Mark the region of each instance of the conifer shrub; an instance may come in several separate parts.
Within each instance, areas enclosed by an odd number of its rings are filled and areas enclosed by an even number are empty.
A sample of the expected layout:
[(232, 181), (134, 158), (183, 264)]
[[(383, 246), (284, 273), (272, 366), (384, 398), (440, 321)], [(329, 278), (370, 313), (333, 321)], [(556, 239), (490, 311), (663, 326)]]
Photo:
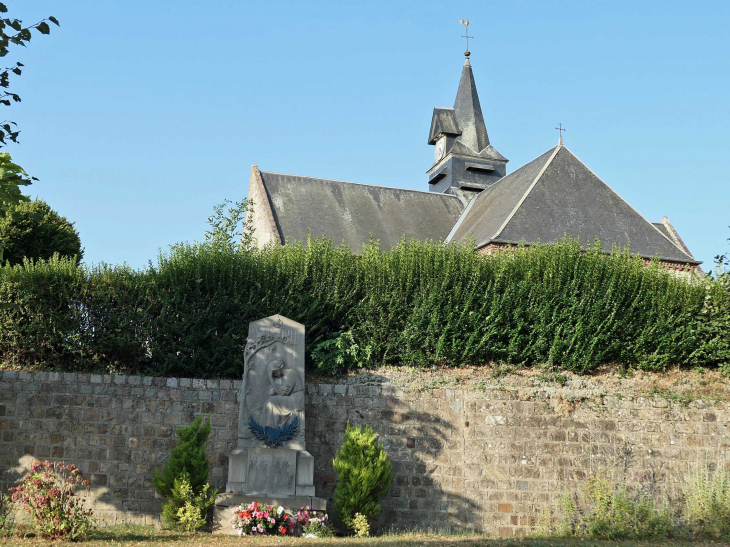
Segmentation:
[(365, 530), (369, 531), (368, 523), (378, 515), (381, 509), (380, 500), (388, 491), (392, 478), (391, 464), (382, 443), (378, 442), (377, 436), (369, 425), (365, 427), (351, 426), (348, 422), (343, 443), (333, 462), (334, 470), (338, 478), (334, 494), (334, 509), (342, 523), (359, 535)]
[(489, 256), (480, 255), (469, 245), (405, 241), (388, 251), (371, 242), (358, 255), (329, 241), (313, 240), (305, 244), (259, 249), (210, 243), (176, 245), (143, 271), (120, 267), (77, 265), (73, 260), (60, 258), (0, 268), (0, 301), (15, 302), (19, 309), (0, 310), (0, 360), (5, 366), (68, 371), (126, 373), (164, 376), (238, 378), (243, 366), (241, 346), (245, 345), (249, 322), (277, 313), (307, 325), (307, 365), (328, 373), (384, 365), (459, 365), (495, 362), (526, 365), (543, 364), (580, 373), (612, 361), (630, 369), (661, 370), (677, 365), (727, 368), (730, 361), (730, 290), (726, 279), (680, 280), (654, 262), (648, 267), (624, 250), (607, 255), (597, 245), (586, 252), (577, 240), (519, 248)]
[(201, 414), (188, 425), (177, 429), (178, 441), (161, 471), (155, 470), (153, 481), (155, 489), (160, 496), (167, 500), (163, 506), (162, 519), (169, 528), (190, 531), (202, 527), (205, 523), (205, 518), (214, 501), (217, 490), (209, 491), (208, 476), (210, 468), (205, 449), (205, 445), (211, 431), (210, 417), (203, 425)]

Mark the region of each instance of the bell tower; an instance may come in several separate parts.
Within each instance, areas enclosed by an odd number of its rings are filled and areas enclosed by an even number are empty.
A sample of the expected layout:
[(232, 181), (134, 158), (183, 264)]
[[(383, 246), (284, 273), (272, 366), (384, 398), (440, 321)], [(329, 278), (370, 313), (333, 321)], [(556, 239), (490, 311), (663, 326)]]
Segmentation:
[(428, 144), (435, 146), (435, 162), (427, 172), (429, 176), (429, 190), (434, 192), (454, 194), (466, 201), (481, 191), (487, 188), (506, 175), (506, 164), (509, 160), (501, 155), (490, 143), (470, 63), (470, 53), (467, 49), (458, 90), (453, 108), (434, 108), (430, 130)]

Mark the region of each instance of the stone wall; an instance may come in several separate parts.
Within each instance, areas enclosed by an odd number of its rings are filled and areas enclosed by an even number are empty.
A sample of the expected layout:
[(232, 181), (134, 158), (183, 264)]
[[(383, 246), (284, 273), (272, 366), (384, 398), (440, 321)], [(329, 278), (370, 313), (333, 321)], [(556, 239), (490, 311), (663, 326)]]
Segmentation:
[[(565, 489), (578, 487), (591, 471), (606, 466), (626, 473), (628, 483), (639, 484), (652, 480), (669, 493), (676, 492), (693, 468), (707, 461), (725, 461), (730, 451), (728, 402), (697, 401), (684, 405), (658, 397), (607, 395), (576, 399), (552, 388), (533, 390), (484, 388), (403, 390), (389, 383), (308, 384), (307, 447), (316, 460), (315, 481), (317, 495), (331, 501), (335, 480), (331, 463), (348, 422), (369, 424), (379, 433), (393, 462), (394, 482), (384, 502), (379, 526), (402, 528), (424, 527), (457, 529), (474, 528), (502, 535), (524, 534), (534, 528), (541, 511), (552, 504)], [(154, 467), (161, 465), (175, 441), (175, 428), (190, 421), (196, 413), (210, 413), (213, 427), (208, 449), (212, 466), (211, 480), (217, 487), (226, 484), (227, 454), (235, 445), (238, 382), (227, 381), (106, 375), (5, 372), (0, 377), (0, 468), (3, 487), (17, 478), (32, 459), (61, 459), (74, 463), (91, 476), (97, 514), (106, 522), (153, 522), (160, 509), (151, 482)]]

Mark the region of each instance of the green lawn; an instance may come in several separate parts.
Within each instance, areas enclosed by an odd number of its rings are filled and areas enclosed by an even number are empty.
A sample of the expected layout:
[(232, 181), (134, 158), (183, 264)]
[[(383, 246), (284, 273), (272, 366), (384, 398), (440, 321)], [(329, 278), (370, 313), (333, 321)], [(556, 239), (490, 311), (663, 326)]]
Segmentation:
[[(433, 546), (462, 547), (572, 547), (626, 547), (655, 546), (659, 545), (673, 547), (708, 547), (712, 545), (728, 545), (722, 542), (661, 541), (622, 541), (618, 542), (583, 540), (541, 539), (492, 539), (482, 536), (448, 536), (412, 533), (375, 537), (366, 539), (346, 538), (338, 538), (323, 540), (315, 539), (264, 537), (244, 537), (203, 534), (185, 534), (163, 531), (155, 531), (150, 527), (133, 527), (125, 526), (104, 528), (95, 533), (93, 537), (76, 545), (87, 547), (115, 546), (156, 547), (172, 546), (183, 547), (273, 546), (304, 545), (311, 547), (321, 547), (337, 545), (350, 546), (407, 547), (428, 547)], [(13, 538), (0, 538), (0, 545), (10, 547), (28, 547), (65, 544), (34, 538), (25, 539)]]

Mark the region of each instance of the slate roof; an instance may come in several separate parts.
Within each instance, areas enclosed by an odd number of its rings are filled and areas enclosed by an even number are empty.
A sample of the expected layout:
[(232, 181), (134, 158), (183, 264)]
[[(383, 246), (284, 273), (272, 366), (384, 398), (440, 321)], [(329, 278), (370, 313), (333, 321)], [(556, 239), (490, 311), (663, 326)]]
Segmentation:
[(432, 145), (436, 143), (438, 136), (442, 134), (454, 135), (458, 135), (461, 133), (456, 122), (455, 111), (453, 108), (446, 108), (436, 107), (433, 112), (432, 121), (429, 137), (428, 144)]
[(434, 107), (429, 134), (428, 144), (432, 145), (436, 143), (440, 134), (456, 136), (452, 148), (446, 152), (469, 156), (477, 156), (504, 162), (509, 161), (497, 151), (490, 143), (471, 66), (467, 58), (462, 70), (462, 73), (453, 108)]
[(490, 143), (471, 67), (468, 61), (464, 65), (454, 106), (456, 121), (461, 134), (457, 139), (476, 153), (478, 153), (487, 147)]
[(370, 235), (380, 240), (383, 248), (390, 248), (398, 244), (402, 237), (424, 240), (429, 239), (435, 241), (443, 240), (464, 209), (464, 204), (455, 196), (451, 195), (283, 174), (261, 171), (261, 178), (269, 200), (276, 225), (283, 244), (306, 240), (311, 230), (311, 237), (324, 236), (333, 240), (336, 244), (343, 242), (356, 252), (361, 250), (363, 244), (368, 242)]
[(630, 246), (631, 252), (647, 258), (657, 256), (663, 260), (694, 264), (699, 263), (671, 240), (666, 231), (647, 221), (564, 146), (559, 145), (505, 177), (473, 198), (447, 238), (448, 241), (463, 241), (473, 236), (478, 247), (493, 243), (549, 243), (566, 236), (579, 237), (585, 247), (591, 246), (597, 236), (600, 240), (604, 251), (610, 252), (614, 244), (624, 247)]

